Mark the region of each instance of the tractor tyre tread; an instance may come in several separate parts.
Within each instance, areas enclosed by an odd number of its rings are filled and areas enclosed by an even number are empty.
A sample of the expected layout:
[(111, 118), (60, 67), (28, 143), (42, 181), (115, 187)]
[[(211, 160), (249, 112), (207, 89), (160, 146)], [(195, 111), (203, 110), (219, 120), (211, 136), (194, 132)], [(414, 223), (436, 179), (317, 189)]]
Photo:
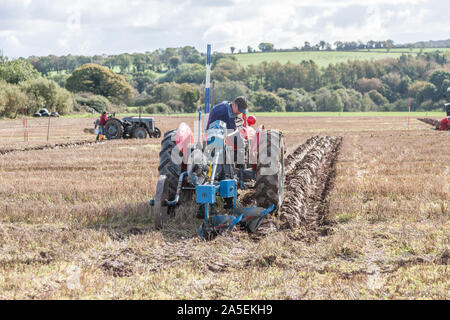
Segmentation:
[(164, 133), (164, 138), (161, 143), (161, 150), (160, 154), (158, 170), (160, 175), (166, 175), (168, 184), (169, 195), (169, 199), (173, 199), (176, 193), (178, 182), (179, 176), (181, 173), (181, 164), (177, 164), (173, 162), (171, 153), (174, 148), (176, 148), (176, 144), (172, 141), (172, 137), (176, 134), (176, 130), (171, 130)]
[[(284, 141), (281, 132), (274, 130), (266, 130), (260, 137), (257, 168), (255, 188), (256, 186), (255, 198), (258, 206), (265, 208), (275, 205), (275, 210), (278, 210), (282, 205), (284, 189), (284, 152), (285, 154)], [(262, 169), (269, 168), (270, 164), (266, 163), (260, 155), (267, 155), (268, 157), (272, 157), (272, 150), (276, 154), (275, 158), (278, 163), (278, 171), (269, 175), (262, 174)]]

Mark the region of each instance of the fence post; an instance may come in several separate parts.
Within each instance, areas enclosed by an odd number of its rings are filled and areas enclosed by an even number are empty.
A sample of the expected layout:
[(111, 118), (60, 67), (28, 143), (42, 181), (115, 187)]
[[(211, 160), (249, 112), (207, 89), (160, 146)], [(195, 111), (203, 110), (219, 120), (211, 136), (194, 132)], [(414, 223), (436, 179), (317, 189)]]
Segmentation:
[(26, 116), (27, 107), (22, 107), (22, 118), (24, 133), (24, 142), (28, 142), (28, 129), (27, 131), (28, 126), (28, 122)]
[(47, 144), (49, 140), (50, 123), (50, 120), (51, 118), (49, 115), (48, 124), (47, 139)]

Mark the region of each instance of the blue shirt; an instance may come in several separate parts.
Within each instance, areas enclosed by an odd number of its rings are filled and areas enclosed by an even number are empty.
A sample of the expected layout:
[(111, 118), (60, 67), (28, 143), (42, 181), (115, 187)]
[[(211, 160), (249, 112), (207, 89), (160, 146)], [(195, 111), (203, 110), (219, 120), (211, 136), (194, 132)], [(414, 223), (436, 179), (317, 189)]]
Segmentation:
[(213, 107), (209, 115), (207, 126), (207, 128), (209, 128), (210, 124), (214, 122), (215, 121), (220, 120), (226, 123), (228, 129), (236, 130), (236, 127), (235, 116), (232, 111), (232, 108), (230, 103), (226, 101), (224, 101), (219, 104)]

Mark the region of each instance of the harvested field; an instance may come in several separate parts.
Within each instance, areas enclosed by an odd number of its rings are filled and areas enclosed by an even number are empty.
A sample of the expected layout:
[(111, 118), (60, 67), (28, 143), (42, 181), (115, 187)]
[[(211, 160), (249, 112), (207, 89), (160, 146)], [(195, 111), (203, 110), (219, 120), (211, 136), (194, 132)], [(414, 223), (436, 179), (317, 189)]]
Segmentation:
[[(195, 234), (201, 220), (195, 219), (195, 207), (183, 207), (162, 231), (155, 230), (148, 201), (155, 193), (160, 139), (110, 141), (73, 147), (11, 152), (0, 156), (0, 299), (35, 299), (162, 299), (449, 299), (450, 205), (450, 182), (446, 178), (450, 172), (450, 153), (443, 146), (449, 142), (449, 132), (435, 131), (428, 125), (412, 118), (408, 127), (406, 117), (259, 117), (258, 122), (271, 129), (279, 128), (285, 137), (289, 180), (285, 202), (273, 231), (257, 236), (238, 231), (221, 236), (209, 242), (200, 241)], [(93, 119), (62, 119), (63, 128), (54, 128), (53, 144), (95, 140), (95, 136), (83, 134), (83, 129), (92, 123)], [(7, 128), (13, 121), (0, 121), (1, 149), (21, 149), (45, 145), (46, 130), (38, 134), (28, 144), (21, 141), (20, 125), (14, 132)], [(157, 117), (158, 125), (164, 132), (182, 121), (194, 122), (190, 117)], [(300, 202), (305, 210), (294, 210), (296, 198), (306, 199)]]

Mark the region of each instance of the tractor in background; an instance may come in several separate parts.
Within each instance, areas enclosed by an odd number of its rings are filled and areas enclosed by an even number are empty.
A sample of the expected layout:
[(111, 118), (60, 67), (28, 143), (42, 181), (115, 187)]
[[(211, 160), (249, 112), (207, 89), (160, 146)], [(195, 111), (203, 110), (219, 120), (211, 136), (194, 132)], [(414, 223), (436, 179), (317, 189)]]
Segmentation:
[[(104, 127), (104, 134), (108, 140), (127, 138), (146, 139), (147, 135), (151, 138), (161, 138), (161, 133), (160, 129), (155, 126), (155, 122), (154, 118), (150, 117), (125, 117), (121, 119), (116, 118), (114, 114), (110, 117), (109, 117)], [(96, 127), (98, 124), (98, 120), (94, 124)]]
[[(446, 114), (446, 118), (445, 116), (440, 122), (439, 130), (445, 131), (446, 130), (450, 130), (450, 103), (446, 103), (444, 106)], [(450, 93), (450, 86), (448, 89), (447, 87), (447, 92), (445, 96), (446, 97), (448, 97)]]

